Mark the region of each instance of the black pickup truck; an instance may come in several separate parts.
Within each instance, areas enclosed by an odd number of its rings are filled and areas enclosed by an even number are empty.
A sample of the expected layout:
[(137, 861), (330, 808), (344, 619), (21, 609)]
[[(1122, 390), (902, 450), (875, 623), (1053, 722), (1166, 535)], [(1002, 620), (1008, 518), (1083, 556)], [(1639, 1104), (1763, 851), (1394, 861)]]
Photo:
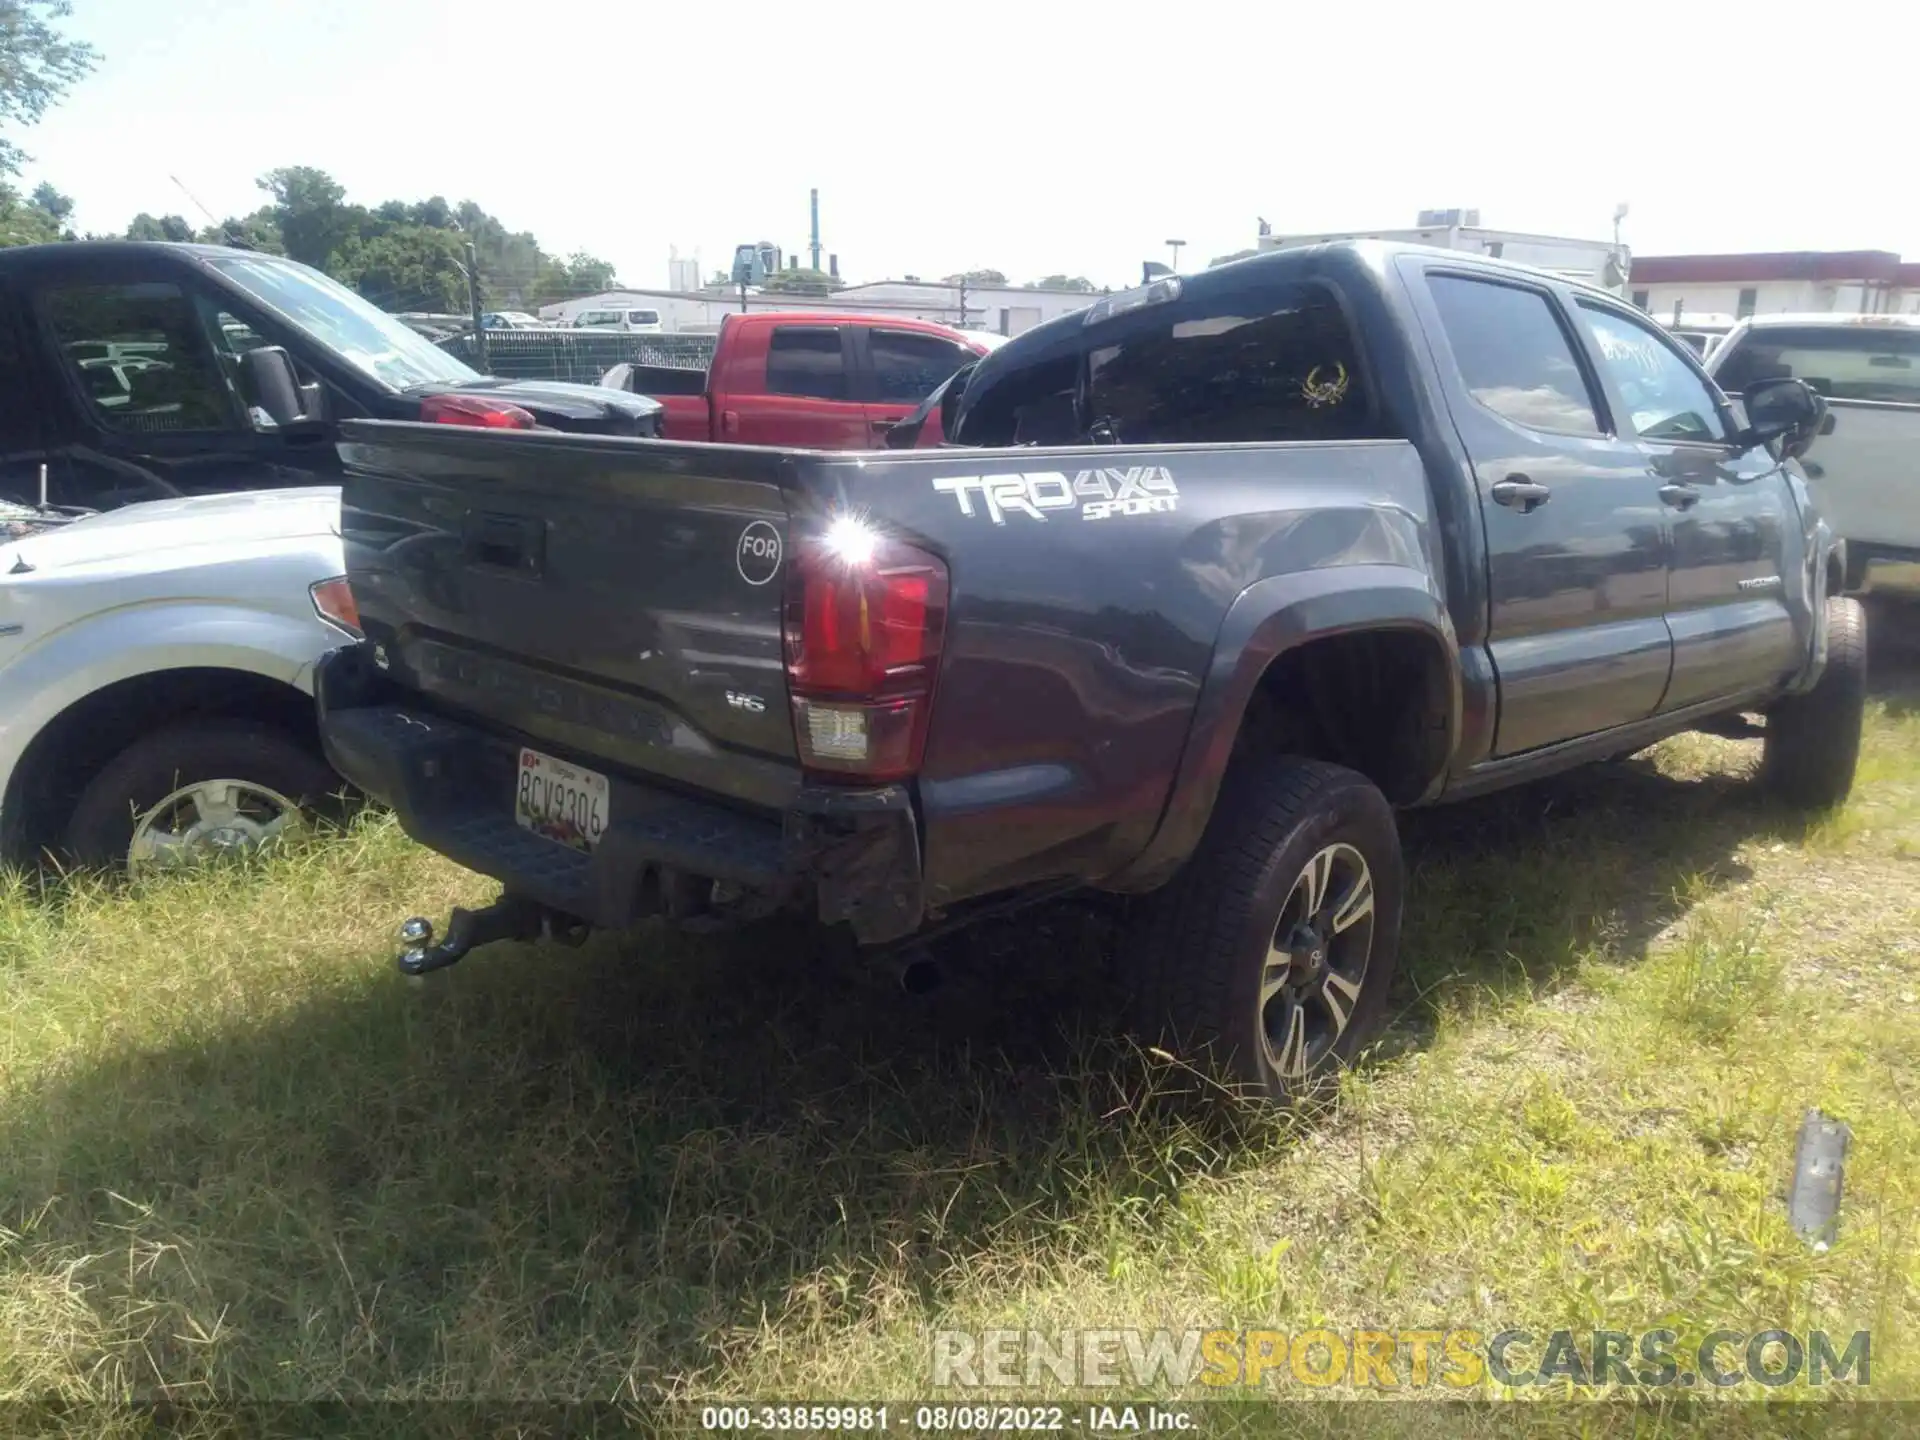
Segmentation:
[(333, 483), (339, 478), (336, 422), (353, 418), (405, 419), (499, 428), (547, 428), (596, 434), (656, 435), (661, 408), (656, 401), (595, 386), (498, 380), (482, 375), (345, 287), (308, 267), (274, 256), (224, 247), (134, 242), (78, 242), (0, 250), (0, 500), (100, 510), (131, 502), (187, 495)]
[(1845, 560), (1794, 465), (1822, 418), (1818, 398), (1796, 380), (1754, 386), (1738, 416), (1688, 351), (1618, 299), (1521, 268), (1425, 249), (1343, 243), (1271, 254), (1114, 296), (1028, 333), (977, 363), (946, 412), (947, 446), (851, 455), (351, 423), (343, 436), (346, 559), (366, 639), (324, 662), (318, 684), (325, 747), (340, 772), (394, 807), (411, 836), (504, 884), (489, 910), (459, 913), (439, 944), (425, 918), (408, 922), (403, 969), (436, 969), (480, 940), (562, 924), (619, 927), (651, 914), (710, 922), (791, 909), (889, 952), (987, 911), (1081, 886), (1140, 896), (1122, 953), (1143, 1025), (1212, 1052), (1236, 1076), (1282, 1096), (1347, 1058), (1378, 1022), (1396, 961), (1404, 882), (1394, 814), (1629, 752), (1690, 727), (1765, 734), (1764, 777), (1791, 803), (1824, 808), (1851, 788), (1864, 705), (1864, 626), (1857, 602), (1837, 595)]

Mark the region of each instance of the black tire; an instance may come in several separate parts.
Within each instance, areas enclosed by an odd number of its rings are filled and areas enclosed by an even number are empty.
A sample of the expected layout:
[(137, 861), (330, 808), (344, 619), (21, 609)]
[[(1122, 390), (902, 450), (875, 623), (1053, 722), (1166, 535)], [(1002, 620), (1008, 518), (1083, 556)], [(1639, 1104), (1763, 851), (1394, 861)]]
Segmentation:
[(64, 843), (71, 859), (86, 868), (126, 870), (137, 818), (185, 785), (219, 779), (240, 781), (275, 792), (305, 811), (332, 813), (331, 800), (345, 785), (319, 755), (284, 730), (246, 721), (215, 720), (161, 730), (134, 743), (110, 760), (84, 789), (69, 819)]
[(1767, 712), (1761, 778), (1770, 791), (1795, 808), (1820, 811), (1837, 807), (1846, 800), (1854, 781), (1861, 744), (1867, 691), (1868, 651), (1866, 613), (1857, 598), (1837, 597), (1827, 599), (1828, 657), (1823, 675), (1811, 691), (1776, 702)]
[[(1260, 756), (1235, 764), (1200, 844), (1173, 881), (1144, 902), (1142, 915), (1121, 943), (1122, 973), (1143, 1033), (1277, 1102), (1303, 1098), (1348, 1063), (1380, 1027), (1397, 966), (1404, 869), (1393, 809), (1366, 777), (1330, 763)], [(1371, 884), (1372, 904), (1357, 996), (1335, 992), (1332, 977), (1353, 982), (1352, 943), (1359, 921), (1294, 956), (1293, 968), (1283, 972), (1269, 963), (1277, 932), (1285, 922), (1292, 941), (1308, 861), (1334, 854), (1322, 899), (1322, 921), (1340, 919), (1341, 879), (1357, 855)], [(1292, 1011), (1302, 1010), (1303, 1067), (1294, 1065)], [(1296, 978), (1264, 1002), (1263, 993), (1284, 972)], [(1317, 984), (1321, 1012), (1288, 996), (1305, 995)], [(1330, 1007), (1347, 1000), (1344, 1028), (1335, 1028)]]

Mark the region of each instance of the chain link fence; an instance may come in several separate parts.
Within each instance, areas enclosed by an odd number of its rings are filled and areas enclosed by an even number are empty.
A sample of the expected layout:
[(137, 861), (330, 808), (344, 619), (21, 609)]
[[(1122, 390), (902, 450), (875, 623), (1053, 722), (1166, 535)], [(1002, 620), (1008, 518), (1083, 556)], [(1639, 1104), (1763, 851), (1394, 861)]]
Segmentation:
[[(551, 380), (594, 384), (615, 364), (626, 363), (703, 370), (710, 366), (718, 336), (710, 334), (659, 334), (553, 330), (521, 330), (500, 329), (486, 331), (488, 370), (502, 378)], [(437, 341), (440, 347), (476, 368), (480, 366), (480, 347), (471, 331)]]

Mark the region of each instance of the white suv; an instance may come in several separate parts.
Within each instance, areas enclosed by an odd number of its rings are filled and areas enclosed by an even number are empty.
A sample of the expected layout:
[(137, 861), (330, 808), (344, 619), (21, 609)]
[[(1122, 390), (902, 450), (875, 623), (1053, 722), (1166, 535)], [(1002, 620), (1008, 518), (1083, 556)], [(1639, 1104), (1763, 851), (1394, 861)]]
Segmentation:
[(338, 488), (323, 487), (155, 501), (76, 519), (18, 511), (0, 530), (0, 858), (27, 864), (46, 851), (86, 867), (138, 869), (268, 841), (308, 806), (323, 805), (344, 786), (323, 760), (317, 743), (312, 692), (313, 664), (327, 651), (357, 637), (357, 619), (342, 573)]

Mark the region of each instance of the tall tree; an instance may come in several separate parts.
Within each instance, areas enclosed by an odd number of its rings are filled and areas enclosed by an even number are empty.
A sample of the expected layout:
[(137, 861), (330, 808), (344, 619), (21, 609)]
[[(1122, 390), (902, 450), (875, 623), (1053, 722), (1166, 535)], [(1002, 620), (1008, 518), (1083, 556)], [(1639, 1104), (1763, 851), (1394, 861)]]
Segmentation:
[(48, 182), (43, 181), (32, 191), (31, 203), (51, 216), (59, 227), (66, 229), (74, 208), (74, 201)]
[(346, 205), (344, 188), (327, 173), (314, 167), (298, 166), (275, 169), (255, 183), (272, 197), (271, 211), (279, 230), (282, 247), (289, 257), (317, 268), (326, 269), (336, 249), (361, 230), (364, 219), (370, 218), (364, 208)]
[[(97, 63), (98, 55), (90, 45), (65, 38), (53, 22), (67, 18), (72, 11), (68, 0), (0, 0), (0, 129), (31, 126)], [(15, 144), (0, 134), (0, 178), (16, 174), (29, 157)]]
[(13, 187), (0, 182), (0, 247), (54, 242), (61, 238), (60, 226), (50, 213), (22, 197)]
[(146, 212), (140, 212), (126, 229), (126, 238), (134, 240), (186, 242), (195, 239), (195, 231), (189, 222), (179, 215), (154, 216)]
[(1007, 277), (1003, 272), (989, 268), (971, 270), (946, 276), (941, 283), (952, 285), (957, 285), (963, 282), (976, 286), (1003, 286), (1007, 284)]
[(1038, 280), (1027, 283), (1023, 288), (1061, 290), (1088, 293), (1094, 292), (1095, 286), (1087, 277), (1075, 276), (1071, 277), (1059, 273), (1045, 276)]
[(390, 310), (461, 314), (467, 307), (467, 290), (462, 261), (463, 245), (454, 231), (424, 226), (399, 226), (368, 240), (353, 239), (335, 253), (339, 266), (335, 276), (378, 305)]

